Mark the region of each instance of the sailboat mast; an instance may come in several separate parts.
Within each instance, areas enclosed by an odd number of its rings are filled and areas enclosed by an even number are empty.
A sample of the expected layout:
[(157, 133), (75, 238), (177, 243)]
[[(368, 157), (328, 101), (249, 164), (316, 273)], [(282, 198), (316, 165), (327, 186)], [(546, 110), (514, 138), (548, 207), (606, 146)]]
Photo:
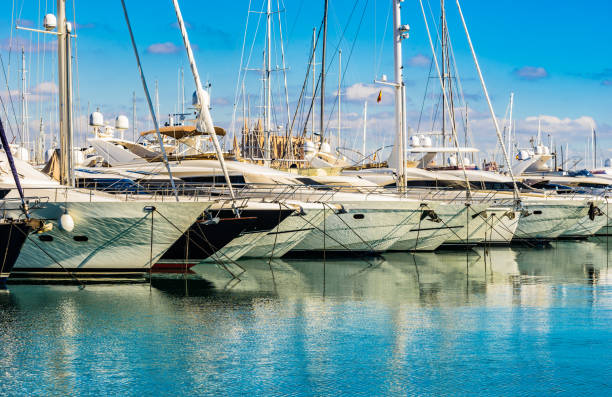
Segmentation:
[(592, 128), (593, 142), (593, 165), (592, 169), (595, 169), (597, 166), (596, 158), (597, 156), (597, 146), (596, 133), (594, 128)]
[(406, 133), (405, 118), (405, 86), (403, 80), (402, 49), (402, 40), (408, 37), (408, 26), (401, 26), (401, 11), (400, 0), (393, 0), (393, 18), (394, 40), (394, 67), (395, 89), (395, 121), (396, 131), (397, 157), (398, 162), (397, 166), (398, 182), (397, 186), (402, 189), (406, 186), (405, 169), (406, 164), (405, 159), (405, 145), (404, 141)]
[(266, 27), (266, 43), (265, 64), (264, 71), (265, 75), (264, 79), (265, 91), (264, 118), (265, 140), (264, 160), (266, 165), (270, 165), (271, 153), (270, 155), (271, 147), (270, 143), (271, 121), (271, 80), (270, 82), (271, 73), (271, 0), (267, 0)]
[(363, 162), (365, 165), (366, 153), (366, 144), (367, 124), (367, 101), (364, 101), (363, 120), (363, 127), (362, 146), (362, 150)]
[[(511, 151), (512, 149), (512, 145), (513, 115), (513, 105), (514, 93), (512, 92), (511, 91), (510, 98), (509, 120), (508, 131), (508, 150)], [(512, 158), (511, 156), (510, 159)]]
[(60, 160), (60, 182), (65, 185), (74, 186), (74, 181), (72, 177), (72, 141), (71, 104), (71, 82), (69, 29), (67, 29), (66, 12), (66, 0), (57, 0), (57, 10), (58, 14), (57, 21), (58, 53), (58, 77), (59, 99)]
[[(200, 77), (182, 16), (179, 5), (177, 0), (173, 0), (173, 2), (179, 26), (187, 53), (195, 84), (200, 110), (196, 124), (196, 128), (203, 132), (205, 131), (211, 136), (215, 150), (231, 196), (232, 200), (236, 198), (226, 166), (222, 151), (218, 141), (209, 107), (210, 103), (210, 95), (203, 89)], [(234, 208), (236, 214), (238, 210)], [(233, 201), (231, 206), (234, 206)]]
[[(312, 70), (312, 98), (313, 108), (315, 103), (316, 93), (316, 28), (313, 28), (312, 39), (312, 66), (311, 64)], [(315, 127), (315, 121), (314, 117), (311, 117), (311, 140), (314, 139)]]
[(159, 97), (158, 80), (155, 80), (155, 111), (158, 118), (160, 117), (160, 106)]
[[(441, 0), (441, 67), (441, 80), (443, 92), (446, 88), (446, 55), (445, 48), (447, 43), (446, 42), (445, 27), (446, 29), (445, 13), (445, 9), (444, 0)], [(446, 104), (446, 95), (442, 95), (442, 116), (441, 120), (442, 126), (442, 146), (445, 147), (446, 145), (446, 110), (445, 112)], [(443, 161), (445, 160), (443, 157)]]
[(160, 132), (157, 114), (154, 109), (153, 105), (146, 81), (145, 75), (143, 70), (133, 32), (131, 26), (125, 0), (121, 0), (124, 16), (130, 37), (131, 42), (137, 65), (143, 89), (150, 113), (160, 146), (160, 149), (170, 181), (173, 193), (177, 202), (179, 201), (179, 197), (173, 177), (172, 172), (164, 146), (162, 136)]
[(29, 156), (29, 128), (27, 128), (27, 102), (26, 71), (25, 52), (23, 47), (22, 50), (22, 76), (21, 99), (21, 123), (22, 139), (21, 146), (27, 149), (28, 154)]
[(340, 147), (341, 143), (341, 92), (342, 70), (342, 50), (339, 50), (338, 54), (339, 56), (338, 71), (339, 69), (338, 76), (338, 94), (337, 92), (338, 99), (338, 103), (337, 126), (337, 147)]
[(136, 129), (137, 131), (136, 122), (136, 96), (135, 91), (133, 91), (132, 116), (132, 141), (135, 142), (136, 140)]
[(184, 117), (185, 113), (185, 93), (184, 74), (184, 69), (185, 68), (181, 67), (181, 113), (183, 116), (181, 117)]
[(465, 20), (461, 7), (458, 0), (456, 0), (456, 3), (460, 18), (463, 26), (473, 59), (479, 78), (486, 101), (494, 124), (497, 137), (502, 149), (505, 161), (508, 166), (508, 170), (512, 179), (515, 196), (518, 205), (520, 201), (520, 192), (518, 189), (507, 151), (501, 134), (499, 126), (488, 92), (478, 61)]
[(320, 146), (323, 142), (324, 130), (324, 119), (325, 97), (325, 85), (326, 63), (327, 30), (328, 8), (328, 0), (324, 0), (324, 5), (323, 35), (322, 57), (321, 64), (321, 81), (320, 104)]

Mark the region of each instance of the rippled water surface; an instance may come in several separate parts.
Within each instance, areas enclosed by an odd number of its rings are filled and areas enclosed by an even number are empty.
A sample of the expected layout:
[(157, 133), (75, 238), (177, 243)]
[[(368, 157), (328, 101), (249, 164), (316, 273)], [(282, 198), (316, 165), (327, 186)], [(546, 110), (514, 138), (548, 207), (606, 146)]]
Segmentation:
[[(210, 264), (196, 266), (189, 279), (165, 277), (148, 284), (124, 285), (92, 285), (81, 291), (73, 286), (10, 285), (7, 293), (0, 294), (0, 394), (149, 394), (380, 395), (384, 394), (455, 395), (603, 395), (612, 393), (612, 271), (608, 270), (607, 242), (560, 242), (546, 248), (494, 248), (489, 251), (385, 255), (381, 258), (323, 261), (304, 260), (242, 261), (245, 272), (235, 280), (223, 269)], [(235, 265), (229, 269), (235, 273), (241, 271)]]

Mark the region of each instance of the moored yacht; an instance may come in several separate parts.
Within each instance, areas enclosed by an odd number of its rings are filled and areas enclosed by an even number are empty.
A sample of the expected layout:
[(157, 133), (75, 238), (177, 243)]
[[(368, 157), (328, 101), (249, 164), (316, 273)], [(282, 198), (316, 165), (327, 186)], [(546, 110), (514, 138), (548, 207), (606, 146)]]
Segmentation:
[[(149, 197), (120, 197), (95, 191), (71, 188), (61, 185), (22, 161), (16, 160), (16, 164), (26, 198), (35, 196), (37, 201), (30, 201), (30, 210), (33, 217), (46, 220), (51, 227), (26, 242), (15, 264), (15, 270), (21, 273), (75, 271), (106, 274), (111, 271), (142, 271), (148, 269), (194, 222), (213, 202), (208, 200), (176, 202), (171, 200)], [(11, 190), (5, 198), (17, 198), (17, 192), (7, 173), (0, 170), (0, 188)], [(5, 156), (0, 156), (0, 163), (7, 161)]]

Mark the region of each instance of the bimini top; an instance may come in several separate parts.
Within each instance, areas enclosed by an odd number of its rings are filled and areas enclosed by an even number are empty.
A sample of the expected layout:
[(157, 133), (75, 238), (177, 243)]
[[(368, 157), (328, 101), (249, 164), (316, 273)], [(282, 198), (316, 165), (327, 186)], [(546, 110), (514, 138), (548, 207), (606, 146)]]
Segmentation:
[[(199, 132), (194, 125), (180, 125), (176, 126), (159, 127), (160, 133), (162, 134), (178, 140), (194, 136), (203, 135), (208, 135), (208, 133)], [(216, 135), (221, 136), (226, 136), (226, 131), (221, 127), (214, 126)], [(140, 136), (144, 136), (156, 133), (156, 130), (151, 130), (147, 131), (141, 132)]]

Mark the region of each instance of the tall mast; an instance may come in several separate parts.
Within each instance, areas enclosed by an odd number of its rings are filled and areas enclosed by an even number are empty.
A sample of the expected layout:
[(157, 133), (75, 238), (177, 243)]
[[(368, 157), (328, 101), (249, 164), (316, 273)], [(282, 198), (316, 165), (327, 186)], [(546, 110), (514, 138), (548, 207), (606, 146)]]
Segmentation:
[(366, 153), (366, 144), (367, 124), (367, 101), (364, 101), (363, 120), (363, 127), (362, 146), (362, 150), (363, 162), (365, 165)]
[(184, 69), (185, 68), (181, 67), (181, 113), (183, 116), (181, 117), (184, 117), (185, 113), (185, 93), (184, 74)]
[(339, 55), (338, 74), (338, 94), (337, 92), (338, 100), (338, 110), (337, 119), (338, 117), (337, 124), (337, 144), (339, 148), (341, 144), (341, 92), (342, 70), (342, 51), (340, 48), (338, 55)]
[(592, 127), (593, 143), (593, 161), (592, 165), (593, 165), (592, 169), (594, 169), (597, 167), (596, 162), (597, 152), (596, 154), (597, 148), (596, 133), (594, 127)]
[(244, 141), (244, 136), (248, 137), (248, 125), (246, 107), (245, 85), (244, 81), (243, 80), (242, 85), (242, 98), (243, 118), (243, 128), (242, 132), (243, 138), (243, 143)]
[[(177, 0), (173, 0), (175, 10), (179, 26), (183, 39), (192, 72), (194, 78), (197, 96), (200, 109), (196, 123), (196, 128), (202, 132), (206, 132), (211, 136), (216, 153), (230, 193), (231, 198), (235, 201), (235, 196), (229, 175), (225, 163), (222, 151), (218, 141), (209, 107), (210, 103), (210, 96), (203, 88), (191, 46), (181, 13), (179, 5)], [(236, 214), (238, 210), (234, 208)], [(231, 205), (234, 206), (234, 201)]]
[(406, 186), (405, 169), (406, 165), (405, 158), (405, 145), (404, 141), (406, 133), (405, 118), (406, 105), (405, 104), (405, 86), (403, 80), (402, 49), (402, 40), (408, 37), (408, 26), (401, 26), (401, 8), (400, 4), (401, 0), (392, 0), (393, 4), (394, 53), (395, 103), (396, 144), (398, 145), (397, 150), (397, 158), (398, 164), (395, 165), (397, 170), (398, 178), (398, 186), (401, 190)]
[(497, 137), (502, 149), (503, 154), (507, 165), (510, 176), (512, 178), (515, 197), (518, 205), (520, 201), (520, 192), (518, 189), (512, 168), (510, 164), (511, 164), (500, 130), (498, 121), (493, 108), (488, 92), (471, 39), (462, 11), (459, 0), (456, 0), (456, 4), (465, 33), (479, 78), (486, 101), (494, 124)]
[(71, 81), (70, 58), (70, 42), (69, 38), (70, 34), (66, 20), (66, 0), (57, 0), (57, 10), (58, 14), (57, 21), (58, 53), (58, 77), (59, 99), (60, 160), (60, 182), (65, 185), (74, 186), (74, 181), (72, 175), (72, 137), (73, 133), (71, 119)]
[(35, 160), (37, 164), (41, 164), (44, 163), (45, 137), (43, 120), (42, 116), (40, 119), (39, 128), (39, 136), (37, 142), (37, 155)]
[(155, 80), (155, 111), (158, 118), (159, 118), (160, 114), (160, 106), (159, 97), (158, 80)]
[[(443, 92), (446, 87), (446, 55), (445, 51), (446, 45), (446, 32), (445, 7), (444, 0), (441, 0), (441, 59), (441, 80)], [(444, 94), (442, 97), (442, 146), (445, 147), (446, 145), (446, 114), (445, 110), (446, 104), (446, 97)]]
[[(316, 71), (316, 28), (313, 28), (312, 39), (312, 63), (311, 68), (312, 66), (312, 93), (313, 99), (312, 97), (313, 109), (316, 96), (316, 79), (315, 75)], [(315, 127), (315, 121), (314, 117), (311, 117), (311, 139), (314, 139)]]
[(173, 193), (177, 202), (179, 201), (178, 191), (177, 191), (169, 161), (164, 146), (162, 136), (160, 132), (157, 114), (154, 109), (149, 90), (147, 85), (145, 76), (140, 59), (136, 43), (129, 18), (125, 0), (121, 0), (121, 3), (133, 50), (144, 93), (151, 116), (158, 140), (160, 144), (160, 149), (170, 181)]
[(324, 119), (325, 97), (325, 85), (326, 63), (326, 56), (327, 34), (327, 28), (328, 0), (324, 0), (324, 5), (323, 35), (322, 57), (321, 66), (321, 80), (320, 103), (320, 144), (324, 143), (322, 141), (324, 134)]
[(22, 76), (21, 99), (21, 123), (22, 139), (21, 146), (27, 149), (28, 154), (29, 156), (29, 128), (27, 128), (27, 117), (28, 119), (27, 110), (27, 100), (26, 73), (25, 52), (22, 47)]
[(133, 132), (132, 141), (135, 142), (136, 140), (136, 128), (137, 130), (136, 123), (136, 95), (134, 90), (133, 92), (133, 101), (132, 106), (133, 104), (132, 113), (132, 120), (133, 118), (132, 125), (132, 134)]
[(509, 120), (508, 129), (508, 140), (507, 142), (508, 146), (507, 146), (509, 151), (513, 150), (512, 149), (512, 139), (513, 119), (513, 103), (514, 93), (512, 92), (511, 91), (510, 98)]
[(264, 118), (265, 140), (264, 160), (266, 165), (270, 165), (271, 153), (270, 143), (271, 121), (271, 43), (271, 0), (267, 0), (266, 27), (266, 42), (265, 65), (265, 75), (264, 79), (265, 91)]

